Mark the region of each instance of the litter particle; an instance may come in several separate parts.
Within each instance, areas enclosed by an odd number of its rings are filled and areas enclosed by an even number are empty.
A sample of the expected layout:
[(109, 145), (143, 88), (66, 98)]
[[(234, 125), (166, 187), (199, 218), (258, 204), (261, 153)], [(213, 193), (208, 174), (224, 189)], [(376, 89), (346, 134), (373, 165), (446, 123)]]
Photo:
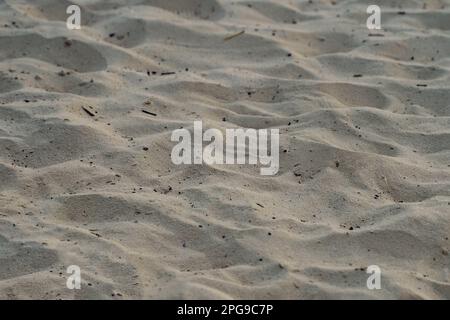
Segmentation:
[(93, 117), (96, 115), (93, 113), (88, 109), (83, 106), (82, 107), (82, 108), (89, 116)]
[(237, 37), (245, 33), (245, 30), (243, 30), (239, 32), (231, 35), (224, 38), (224, 41), (227, 41)]
[(146, 114), (153, 115), (151, 116), (156, 116), (158, 115), (154, 113), (143, 109), (142, 112)]

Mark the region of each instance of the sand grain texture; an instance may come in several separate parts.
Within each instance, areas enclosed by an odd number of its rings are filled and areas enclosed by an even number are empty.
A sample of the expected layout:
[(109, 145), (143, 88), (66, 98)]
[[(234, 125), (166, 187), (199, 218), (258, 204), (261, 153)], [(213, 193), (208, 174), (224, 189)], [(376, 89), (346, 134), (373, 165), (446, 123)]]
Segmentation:
[[(450, 299), (450, 88), (450, 1), (438, 0), (376, 1), (382, 8), (382, 30), (373, 33), (366, 28), (366, 7), (375, 1), (310, 1), (93, 0), (73, 1), (82, 7), (82, 30), (68, 30), (65, 25), (67, 1), (45, 0), (0, 0), (0, 299), (128, 299), (132, 298), (361, 299)], [(191, 128), (194, 120), (202, 120), (205, 128), (280, 128), (280, 172), (274, 177), (261, 176), (255, 166), (175, 166), (170, 160), (172, 130), (182, 127)], [(365, 267), (377, 264), (382, 270), (382, 290), (367, 290)], [(66, 289), (67, 266), (78, 265), (82, 271), (82, 290)]]

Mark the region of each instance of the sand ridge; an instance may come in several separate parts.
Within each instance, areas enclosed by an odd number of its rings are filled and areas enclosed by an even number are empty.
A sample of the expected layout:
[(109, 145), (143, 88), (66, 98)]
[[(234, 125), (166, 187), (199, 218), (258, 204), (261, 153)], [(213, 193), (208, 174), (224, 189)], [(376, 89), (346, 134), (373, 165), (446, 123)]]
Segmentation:
[[(382, 9), (382, 31), (368, 31), (366, 8), (374, 1), (176, 0), (88, 0), (72, 1), (82, 7), (82, 30), (66, 29), (66, 7), (73, 2), (49, 0), (0, 0), (0, 299), (129, 299), (133, 298), (356, 299), (449, 299), (450, 199), (450, 2), (446, 0), (414, 0), (376, 1)], [(280, 129), (280, 170), (276, 176), (260, 176), (258, 167), (246, 165), (174, 165), (170, 160), (172, 131), (181, 127), (191, 129), (197, 119), (207, 128)], [(365, 268), (377, 264), (382, 270), (382, 290), (367, 290)], [(82, 271), (82, 290), (66, 289), (67, 266), (78, 265)]]

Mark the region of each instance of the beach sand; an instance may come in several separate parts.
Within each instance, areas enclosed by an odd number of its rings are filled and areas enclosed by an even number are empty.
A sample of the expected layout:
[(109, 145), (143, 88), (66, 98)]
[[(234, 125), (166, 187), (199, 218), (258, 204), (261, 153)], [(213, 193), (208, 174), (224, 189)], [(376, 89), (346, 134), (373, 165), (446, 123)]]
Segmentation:
[[(321, 0), (304, 1), (148, 0), (74, 0), (81, 8), (82, 30), (69, 30), (66, 25), (68, 1), (44, 0), (0, 0), (0, 299), (446, 299), (450, 298), (450, 79), (450, 1), (438, 0), (357, 1)], [(280, 169), (276, 176), (262, 176), (255, 165), (176, 165), (171, 162), (172, 131), (201, 120), (205, 128), (271, 128), (280, 130)], [(368, 5), (380, 5), (382, 30), (369, 30), (366, 25)], [(80, 266), (82, 279), (80, 291), (66, 288), (67, 268), (72, 265)], [(381, 290), (368, 290), (366, 267), (373, 265), (381, 269)]]

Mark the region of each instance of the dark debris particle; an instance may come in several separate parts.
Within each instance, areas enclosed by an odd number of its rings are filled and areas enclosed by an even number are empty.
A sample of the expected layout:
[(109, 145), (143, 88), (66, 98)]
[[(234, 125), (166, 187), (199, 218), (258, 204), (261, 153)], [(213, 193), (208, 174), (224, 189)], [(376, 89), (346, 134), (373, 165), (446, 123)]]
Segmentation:
[(83, 106), (82, 108), (89, 116), (93, 117), (96, 115), (93, 113), (88, 109)]
[(157, 116), (157, 114), (143, 109), (142, 112), (146, 114), (152, 115), (153, 116)]

